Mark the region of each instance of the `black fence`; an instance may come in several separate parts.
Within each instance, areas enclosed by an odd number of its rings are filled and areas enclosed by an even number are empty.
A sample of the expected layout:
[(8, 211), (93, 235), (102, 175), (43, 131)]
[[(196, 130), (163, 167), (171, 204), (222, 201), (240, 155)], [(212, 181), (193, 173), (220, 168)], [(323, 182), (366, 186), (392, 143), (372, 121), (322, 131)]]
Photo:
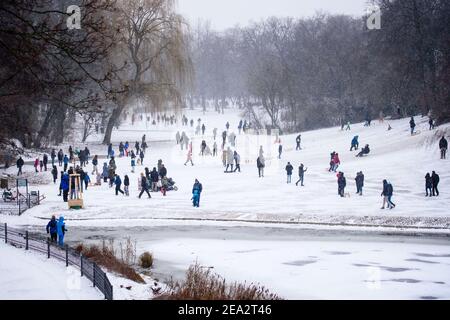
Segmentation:
[(17, 195), (14, 199), (9, 198), (9, 194), (7, 194), (4, 190), (2, 194), (2, 198), (0, 201), (0, 213), (10, 215), (20, 215), (27, 210), (35, 206), (39, 205), (42, 198), (39, 191), (33, 192), (26, 194), (21, 194)]
[(29, 232), (11, 228), (6, 224), (0, 224), (0, 239), (4, 239), (5, 242), (19, 248), (25, 248), (25, 250), (31, 250), (45, 254), (50, 258), (52, 257), (65, 262), (67, 267), (70, 266), (74, 266), (81, 270), (81, 276), (84, 276), (92, 282), (94, 287), (97, 287), (104, 295), (106, 300), (113, 300), (113, 288), (105, 272), (94, 262), (84, 257), (73, 249), (66, 246), (62, 248), (46, 239), (41, 238), (37, 235), (30, 235)]

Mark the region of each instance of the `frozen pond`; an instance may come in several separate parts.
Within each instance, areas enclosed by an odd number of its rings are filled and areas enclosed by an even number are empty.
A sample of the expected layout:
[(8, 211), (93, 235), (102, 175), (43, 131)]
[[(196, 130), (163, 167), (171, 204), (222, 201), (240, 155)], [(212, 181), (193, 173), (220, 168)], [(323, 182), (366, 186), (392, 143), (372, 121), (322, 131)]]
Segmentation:
[(155, 257), (154, 277), (163, 280), (170, 277), (181, 278), (189, 265), (197, 261), (203, 266), (209, 267), (229, 280), (234, 280), (260, 283), (286, 299), (450, 299), (450, 239), (446, 236), (435, 236), (415, 234), (402, 235), (383, 232), (363, 231), (318, 230), (299, 228), (198, 225), (158, 225), (145, 227), (87, 227), (75, 226), (71, 228), (69, 238), (72, 243), (82, 241), (99, 243), (103, 239), (113, 239), (117, 242), (122, 241), (128, 236), (137, 241), (138, 254), (145, 250), (153, 252)]

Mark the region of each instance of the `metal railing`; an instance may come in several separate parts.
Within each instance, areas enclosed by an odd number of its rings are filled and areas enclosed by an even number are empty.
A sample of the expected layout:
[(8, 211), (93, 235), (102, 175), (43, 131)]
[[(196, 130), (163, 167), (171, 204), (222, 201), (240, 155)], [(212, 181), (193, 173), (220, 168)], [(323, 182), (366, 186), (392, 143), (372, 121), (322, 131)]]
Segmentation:
[(97, 287), (104, 295), (106, 300), (113, 300), (113, 288), (105, 272), (94, 262), (85, 257), (72, 248), (70, 248), (66, 245), (62, 248), (53, 243), (48, 239), (44, 239), (34, 235), (30, 235), (28, 231), (24, 231), (8, 227), (9, 226), (5, 223), (0, 225), (0, 239), (4, 239), (4, 242), (19, 248), (25, 248), (25, 250), (32, 250), (47, 255), (47, 258), (55, 258), (66, 263), (66, 267), (71, 266), (77, 267), (81, 272), (81, 276), (84, 276), (92, 282), (94, 287)]
[(19, 194), (14, 200), (10, 200), (4, 199), (3, 194), (0, 200), (0, 214), (16, 215), (20, 215), (19, 216), (27, 210), (31, 208), (40, 204), (41, 198), (39, 191), (26, 194)]

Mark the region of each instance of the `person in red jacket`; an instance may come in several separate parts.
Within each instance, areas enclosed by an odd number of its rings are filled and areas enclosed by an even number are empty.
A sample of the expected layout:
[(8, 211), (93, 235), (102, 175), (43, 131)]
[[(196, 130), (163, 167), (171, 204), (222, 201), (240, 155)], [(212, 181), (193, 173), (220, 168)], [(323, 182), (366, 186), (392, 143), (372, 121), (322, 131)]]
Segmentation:
[(333, 170), (335, 173), (340, 164), (340, 161), (338, 153), (336, 153), (333, 158), (332, 160), (333, 162)]
[(36, 174), (38, 171), (39, 173), (38, 168), (40, 164), (40, 162), (39, 158), (37, 158), (34, 163), (35, 170)]

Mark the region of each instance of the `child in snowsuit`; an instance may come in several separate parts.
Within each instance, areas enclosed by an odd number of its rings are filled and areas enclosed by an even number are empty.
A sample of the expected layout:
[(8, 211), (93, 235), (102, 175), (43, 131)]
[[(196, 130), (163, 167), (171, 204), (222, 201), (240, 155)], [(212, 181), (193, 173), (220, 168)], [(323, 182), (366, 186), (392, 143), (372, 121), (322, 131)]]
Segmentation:
[(64, 217), (62, 216), (60, 216), (58, 221), (57, 222), (58, 243), (60, 247), (63, 247), (64, 245), (64, 241), (65, 233), (67, 230), (65, 226)]
[(57, 224), (56, 217), (53, 215), (51, 219), (48, 223), (46, 227), (47, 234), (50, 234), (51, 238), (51, 242), (57, 242)]
[(357, 191), (356, 194), (360, 194), (358, 195), (362, 196), (362, 192), (364, 184), (364, 175), (362, 171), (360, 172), (358, 172), (355, 179)]
[(193, 196), (192, 198), (194, 207), (199, 207), (200, 197), (202, 190), (202, 184), (196, 179), (194, 184), (192, 192)]
[(343, 172), (339, 172), (337, 175), (338, 179), (337, 181), (338, 185), (338, 193), (341, 197), (345, 197), (346, 177), (345, 179), (344, 174)]

